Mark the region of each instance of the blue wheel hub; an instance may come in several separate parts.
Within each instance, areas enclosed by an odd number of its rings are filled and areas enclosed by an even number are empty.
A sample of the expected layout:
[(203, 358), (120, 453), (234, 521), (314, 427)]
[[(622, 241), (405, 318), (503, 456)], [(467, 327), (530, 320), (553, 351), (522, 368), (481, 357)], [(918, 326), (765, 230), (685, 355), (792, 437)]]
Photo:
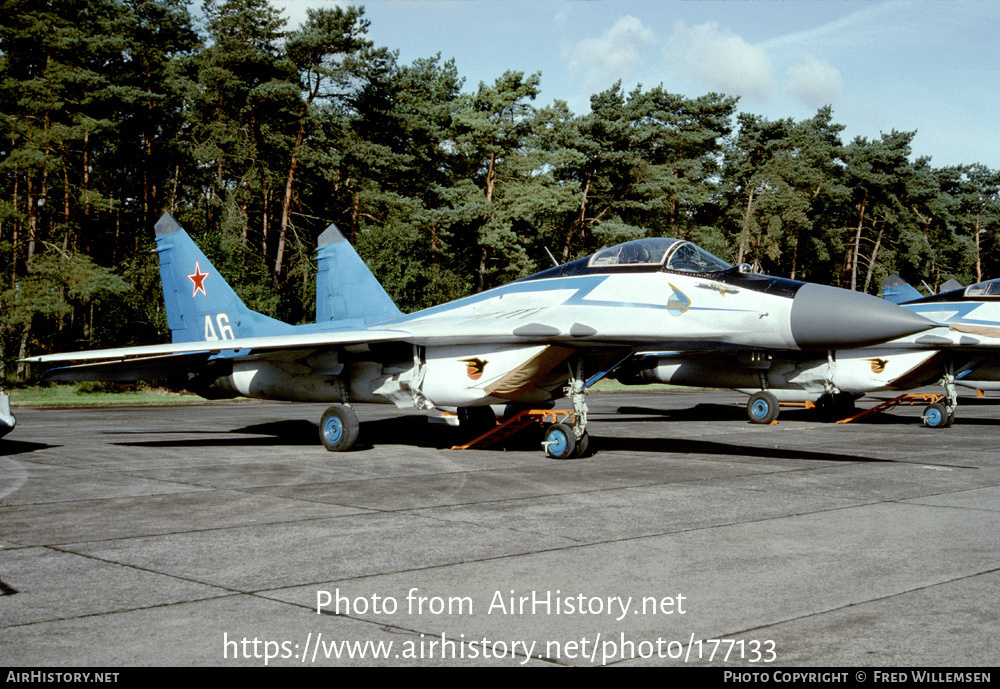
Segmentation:
[(335, 443), (339, 441), (343, 435), (344, 429), (343, 423), (341, 419), (336, 417), (332, 417), (327, 419), (324, 425), (324, 434), (328, 441), (332, 443)]
[(766, 400), (758, 399), (753, 402), (751, 409), (755, 418), (761, 419), (766, 418), (769, 412), (769, 405)]
[(550, 443), (549, 447), (553, 454), (557, 455), (561, 455), (566, 451), (568, 444), (568, 440), (564, 434), (558, 431), (551, 433), (549, 439)]

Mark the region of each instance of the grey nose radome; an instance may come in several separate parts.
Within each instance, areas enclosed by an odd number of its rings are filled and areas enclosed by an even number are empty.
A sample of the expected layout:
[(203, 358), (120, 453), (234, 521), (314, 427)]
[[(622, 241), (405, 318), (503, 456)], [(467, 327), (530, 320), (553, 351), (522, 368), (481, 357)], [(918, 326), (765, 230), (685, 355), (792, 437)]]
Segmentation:
[(801, 349), (830, 349), (858, 347), (878, 344), (926, 330), (935, 326), (931, 321), (906, 309), (874, 296), (838, 288), (806, 283), (795, 294), (791, 311), (790, 324), (794, 340)]

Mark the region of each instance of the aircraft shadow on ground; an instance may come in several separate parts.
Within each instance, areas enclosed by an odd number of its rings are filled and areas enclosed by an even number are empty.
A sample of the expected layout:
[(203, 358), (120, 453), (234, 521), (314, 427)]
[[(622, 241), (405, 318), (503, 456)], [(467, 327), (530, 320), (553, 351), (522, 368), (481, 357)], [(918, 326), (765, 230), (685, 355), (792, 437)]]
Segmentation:
[(649, 417), (642, 419), (629, 419), (641, 421), (662, 421), (667, 420), (680, 421), (684, 420), (695, 421), (723, 420), (736, 421), (747, 421), (745, 408), (732, 405), (708, 403), (700, 403), (693, 407), (678, 409), (661, 409), (646, 407), (623, 406), (618, 408), (616, 414)]
[[(733, 423), (749, 423), (745, 407), (730, 404), (700, 403), (693, 407), (680, 409), (664, 409), (624, 406), (617, 409), (618, 414), (642, 417), (628, 420), (631, 421), (650, 422), (661, 421), (723, 421)], [(828, 420), (821, 417), (816, 410), (807, 410), (796, 407), (783, 407), (780, 412), (779, 421), (823, 422)]]
[[(713, 442), (678, 439), (674, 437), (652, 438), (625, 438), (604, 435), (592, 426), (592, 430), (597, 434), (592, 440), (594, 451), (651, 452), (666, 454), (697, 454), (723, 456), (745, 456), (777, 459), (866, 462), (892, 461), (856, 455), (774, 448), (760, 448)], [(122, 445), (149, 447), (209, 447), (214, 446), (237, 447), (304, 446), (320, 448), (316, 423), (303, 420), (288, 420), (246, 426), (216, 438), (189, 438), (126, 443)], [(400, 417), (361, 422), (359, 441), (350, 452), (367, 450), (377, 445), (389, 443), (422, 448), (448, 449), (469, 439), (468, 435), (453, 427), (428, 422), (423, 416)], [(531, 429), (486, 450), (541, 451), (541, 427)], [(232, 437), (249, 434), (255, 437)], [(647, 420), (639, 418), (628, 422)], [(659, 417), (650, 420), (663, 420)]]
[(1000, 406), (1000, 397), (985, 397), (985, 398), (966, 396), (960, 396), (958, 399), (958, 404), (959, 408), (967, 406), (971, 407), (980, 406)]
[[(705, 403), (683, 409), (661, 409), (642, 407), (618, 407), (617, 414), (645, 417), (629, 419), (630, 422), (695, 421), (724, 421), (749, 423), (744, 406)], [(895, 414), (891, 411), (881, 412), (853, 422), (858, 425), (922, 425), (920, 417), (923, 405), (913, 405), (913, 410), (909, 415)], [(778, 422), (787, 421), (825, 423), (835, 423), (837, 418), (825, 418), (815, 409), (793, 408), (781, 408)], [(987, 426), (1000, 425), (1000, 419), (962, 417), (963, 407), (992, 405), (991, 401), (982, 402), (978, 400), (970, 404), (961, 399), (956, 415), (955, 425), (978, 425)], [(856, 413), (864, 411), (871, 407), (857, 408)], [(898, 409), (907, 409), (907, 405), (901, 405)]]
[[(168, 439), (115, 443), (124, 446), (178, 448), (187, 447), (260, 447), (291, 446), (316, 447), (320, 445), (317, 423), (299, 418), (255, 424), (220, 433), (205, 431), (164, 431), (146, 435), (181, 434), (188, 437)], [(608, 450), (648, 452), (692, 453), (796, 459), (821, 459), (837, 461), (889, 461), (862, 456), (775, 449), (763, 449), (709, 442), (677, 440), (675, 434), (665, 433), (663, 438), (638, 438), (616, 437), (602, 433), (601, 421), (590, 424), (595, 451)], [(400, 416), (361, 422), (358, 442), (351, 451), (368, 450), (378, 445), (393, 444), (426, 448), (447, 449), (468, 441), (473, 437), (457, 428), (440, 423), (431, 423), (422, 415)], [(623, 423), (722, 421), (730, 423), (749, 423), (743, 406), (706, 403), (683, 409), (661, 409), (627, 406), (619, 407), (611, 420)], [(541, 448), (542, 427), (534, 427), (487, 449), (498, 450), (537, 450)], [(868, 425), (921, 425), (918, 417), (882, 413), (858, 422)], [(783, 409), (779, 422), (821, 422), (815, 410)], [(999, 425), (1000, 420), (962, 418), (960, 411), (955, 425)], [(21, 452), (43, 449), (45, 445), (23, 444), (31, 446)]]
[[(218, 447), (321, 446), (316, 422), (304, 420), (280, 420), (241, 427), (206, 438), (206, 431), (198, 431), (196, 437), (115, 443), (122, 446), (175, 448), (180, 447)], [(380, 444), (390, 443), (444, 449), (468, 440), (458, 429), (441, 424), (431, 424), (422, 415), (361, 422), (358, 442), (351, 451), (369, 449)], [(186, 431), (170, 431), (165, 433), (192, 435)]]
[(630, 452), (652, 452), (664, 454), (687, 454), (742, 457), (765, 459), (880, 463), (885, 462), (891, 463), (895, 460), (849, 454), (790, 449), (786, 448), (769, 448), (676, 438), (625, 438), (604, 436), (594, 438), (591, 443), (596, 452), (607, 451)]
[[(153, 435), (171, 434), (175, 435), (196, 436), (161, 440), (122, 442), (115, 445), (141, 447), (233, 447), (244, 446), (253, 447), (298, 445), (309, 446), (319, 444), (318, 428), (315, 423), (304, 420), (281, 420), (277, 421), (247, 426), (222, 432), (200, 431), (166, 431), (148, 434)], [(234, 437), (238, 435), (246, 435), (252, 437)]]
[(40, 443), (19, 441), (7, 438), (0, 441), (0, 457), (22, 454), (53, 448), (59, 446)]

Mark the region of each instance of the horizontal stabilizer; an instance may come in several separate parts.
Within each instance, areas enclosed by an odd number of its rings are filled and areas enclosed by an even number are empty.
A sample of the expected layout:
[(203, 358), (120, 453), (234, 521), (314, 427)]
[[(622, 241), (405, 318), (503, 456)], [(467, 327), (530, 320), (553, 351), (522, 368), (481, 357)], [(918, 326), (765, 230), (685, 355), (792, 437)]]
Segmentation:
[(166, 381), (204, 364), (211, 355), (205, 352), (117, 360), (83, 364), (46, 370), (41, 382), (72, 382), (93, 381), (116, 382), (145, 382)]

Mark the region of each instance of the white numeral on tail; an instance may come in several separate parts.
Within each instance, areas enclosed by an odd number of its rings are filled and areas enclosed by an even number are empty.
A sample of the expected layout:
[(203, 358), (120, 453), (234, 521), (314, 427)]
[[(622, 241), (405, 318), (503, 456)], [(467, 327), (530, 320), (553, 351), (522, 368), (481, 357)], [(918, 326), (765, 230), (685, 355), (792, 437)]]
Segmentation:
[[(215, 316), (215, 322), (214, 324), (211, 315), (205, 314), (205, 323), (204, 340), (208, 341), (229, 340), (236, 339), (227, 314), (221, 312)], [(218, 330), (216, 328), (217, 324)]]

